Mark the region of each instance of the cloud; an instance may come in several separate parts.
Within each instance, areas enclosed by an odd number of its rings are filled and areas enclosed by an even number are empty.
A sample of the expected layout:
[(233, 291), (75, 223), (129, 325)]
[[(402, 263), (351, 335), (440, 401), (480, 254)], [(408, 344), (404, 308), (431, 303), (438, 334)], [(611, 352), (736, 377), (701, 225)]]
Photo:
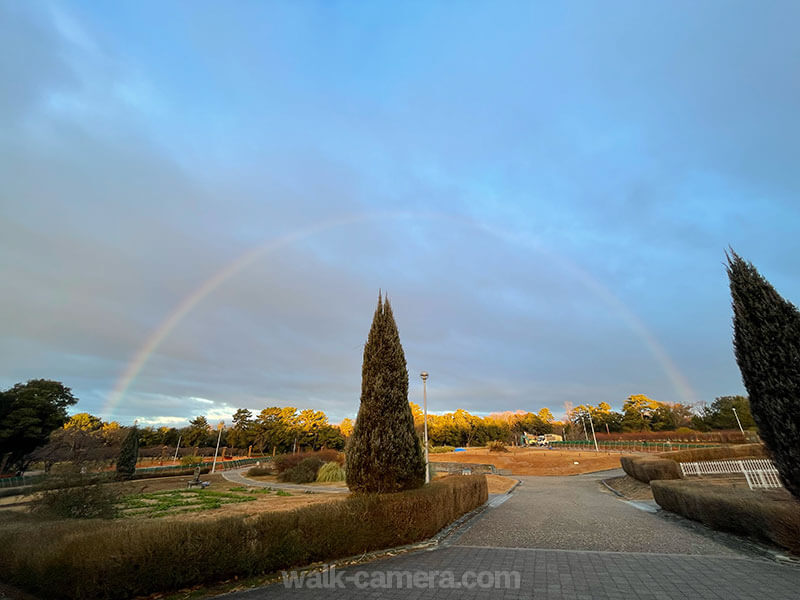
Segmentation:
[(286, 239), (210, 291), (167, 332), (107, 418), (172, 423), (199, 415), (228, 420), (238, 406), (257, 411), (268, 405), (320, 408), (337, 421), (358, 409), (361, 357), (378, 289), (389, 290), (409, 364), (411, 400), (421, 401), (420, 370), (431, 372), (429, 404), (437, 412), (463, 407), (478, 413), (604, 401), (618, 407), (631, 392), (680, 401), (680, 391), (650, 344), (660, 342), (701, 400), (742, 390), (730, 349), (730, 314), (721, 251), (731, 242), (796, 302), (798, 177), (789, 163), (798, 149), (795, 68), (800, 48), (790, 24), (797, 7), (723, 9), (717, 4), (673, 8), (621, 3), (615, 20), (598, 29), (599, 5), (566, 12), (554, 7), (411, 8), (388, 17), (367, 7), (335, 9), (324, 21), (309, 6), (241, 6), (232, 11), (196, 10), (187, 29), (182, 6), (166, 7), (155, 20), (146, 6), (126, 6), (124, 17), (93, 7), (0, 5), (0, 197), (3, 337), (0, 341), (3, 386), (42, 375), (65, 381), (81, 398), (80, 409), (100, 413), (139, 353), (207, 283), (253, 249)]

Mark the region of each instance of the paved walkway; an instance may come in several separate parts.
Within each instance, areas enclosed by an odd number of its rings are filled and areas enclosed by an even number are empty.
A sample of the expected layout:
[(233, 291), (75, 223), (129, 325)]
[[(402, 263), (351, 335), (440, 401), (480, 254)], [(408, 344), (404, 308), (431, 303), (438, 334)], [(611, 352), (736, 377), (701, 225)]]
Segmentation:
[(655, 514), (641, 510), (606, 491), (598, 481), (607, 474), (557, 478), (521, 477), (522, 483), (508, 500), (486, 511), (465, 530), (450, 538), (444, 547), (407, 554), (312, 577), (292, 589), (281, 583), (232, 595), (238, 600), (277, 598), (310, 600), (326, 598), (383, 599), (422, 599), (431, 598), (480, 599), (593, 600), (698, 598), (723, 600), (760, 598), (796, 600), (800, 586), (800, 566), (776, 563), (761, 547), (663, 512)]
[(254, 487), (281, 489), (291, 491), (321, 493), (349, 493), (349, 489), (345, 487), (325, 486), (314, 486), (286, 483), (260, 481), (248, 478), (243, 475), (251, 468), (250, 467), (227, 471), (221, 471), (222, 477), (233, 483)]

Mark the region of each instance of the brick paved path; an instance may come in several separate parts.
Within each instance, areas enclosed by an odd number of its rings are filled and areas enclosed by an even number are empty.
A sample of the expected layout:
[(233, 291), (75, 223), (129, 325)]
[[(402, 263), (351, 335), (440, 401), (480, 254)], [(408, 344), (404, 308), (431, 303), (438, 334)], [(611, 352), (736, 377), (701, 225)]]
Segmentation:
[(686, 598), (730, 600), (739, 599), (796, 600), (800, 595), (800, 566), (777, 563), (758, 547), (733, 536), (712, 532), (701, 526), (663, 513), (653, 514), (639, 510), (602, 489), (599, 483), (600, 475), (556, 478), (521, 477), (523, 483), (509, 500), (484, 512), (469, 528), (450, 539), (444, 547), (402, 555), (337, 571), (333, 579), (314, 575), (303, 588), (289, 589), (281, 583), (232, 595), (238, 600), (277, 598), (307, 600), (327, 598), (380, 599), (405, 599), (450, 598), (454, 599), (615, 600), (631, 599), (654, 600)]

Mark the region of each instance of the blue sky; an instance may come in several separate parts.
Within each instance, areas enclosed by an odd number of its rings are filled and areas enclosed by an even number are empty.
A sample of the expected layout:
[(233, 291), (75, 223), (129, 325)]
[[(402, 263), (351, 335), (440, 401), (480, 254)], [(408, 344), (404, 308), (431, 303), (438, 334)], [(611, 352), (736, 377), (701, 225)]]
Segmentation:
[(62, 380), (81, 399), (76, 409), (120, 420), (179, 424), (198, 413), (225, 419), (238, 407), (286, 405), (324, 409), (334, 421), (357, 413), (361, 356), (379, 288), (390, 293), (411, 374), (410, 399), (422, 400), (418, 371), (429, 371), (429, 403), (433, 411), (564, 410), (564, 403), (606, 402), (619, 408), (627, 395), (641, 392), (661, 401), (711, 402), (716, 396), (744, 392), (731, 348), (731, 309), (723, 261), (728, 244), (754, 263), (787, 299), (800, 302), (799, 259), (800, 40), (795, 34), (800, 8), (796, 2), (574, 2), (562, 5), (526, 2), (235, 2), (0, 2), (0, 249), (1, 387), (38, 377)]

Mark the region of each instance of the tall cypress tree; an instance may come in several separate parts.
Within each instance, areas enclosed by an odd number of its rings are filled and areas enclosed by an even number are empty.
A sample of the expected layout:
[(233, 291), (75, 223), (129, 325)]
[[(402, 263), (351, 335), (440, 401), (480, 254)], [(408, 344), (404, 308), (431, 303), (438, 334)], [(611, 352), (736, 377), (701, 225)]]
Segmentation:
[(129, 431), (122, 443), (119, 455), (116, 464), (116, 469), (118, 478), (123, 479), (130, 479), (135, 473), (136, 464), (138, 459), (139, 445), (139, 433), (138, 429), (135, 425)]
[(408, 400), (408, 374), (403, 350), (389, 301), (379, 296), (378, 303), (364, 350), (362, 374), (361, 404), (355, 425), (346, 450), (347, 471), (346, 476), (348, 486), (353, 492), (370, 493), (387, 493), (420, 487), (424, 481), (424, 461), (421, 448), (415, 431), (412, 413)]
[(758, 427), (760, 436), (771, 453), (774, 462), (787, 489), (800, 499), (800, 312), (793, 304), (783, 299), (751, 263), (745, 261), (731, 250), (728, 259), (727, 269), (732, 297), (734, 330), (734, 349), (745, 387), (748, 391), (752, 415)]

